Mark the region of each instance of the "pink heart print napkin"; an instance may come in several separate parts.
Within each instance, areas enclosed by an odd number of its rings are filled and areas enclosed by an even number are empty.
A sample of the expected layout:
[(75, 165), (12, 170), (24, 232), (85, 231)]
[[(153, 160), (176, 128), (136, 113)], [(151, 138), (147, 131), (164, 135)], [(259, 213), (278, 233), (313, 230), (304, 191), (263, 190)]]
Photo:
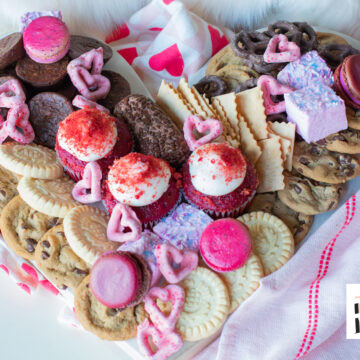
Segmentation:
[(216, 53), (229, 43), (223, 31), (218, 27), (209, 24), (186, 9), (182, 2), (171, 0), (154, 0), (130, 17), (128, 21), (115, 29), (113, 33), (106, 38), (106, 42), (110, 44), (136, 71), (152, 95), (156, 94), (162, 79), (169, 80), (176, 84), (181, 77), (187, 77), (198, 70)]

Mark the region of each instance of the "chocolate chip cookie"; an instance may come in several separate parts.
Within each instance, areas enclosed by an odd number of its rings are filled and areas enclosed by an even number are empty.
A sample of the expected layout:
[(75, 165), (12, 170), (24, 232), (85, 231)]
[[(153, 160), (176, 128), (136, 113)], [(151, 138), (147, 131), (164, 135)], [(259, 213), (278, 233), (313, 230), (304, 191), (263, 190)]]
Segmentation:
[(35, 143), (53, 149), (55, 148), (57, 131), (60, 122), (73, 111), (72, 103), (63, 95), (53, 92), (42, 92), (33, 97), (29, 102), (30, 117), (29, 118), (31, 124), (35, 132)]
[(0, 71), (20, 59), (24, 56), (25, 52), (23, 45), (22, 37), (22, 33), (16, 32), (0, 39)]
[(127, 307), (122, 310), (107, 307), (99, 302), (92, 293), (89, 286), (89, 280), (90, 276), (87, 276), (78, 287), (75, 292), (75, 310), (77, 318), (85, 329), (93, 333), (104, 340), (126, 340), (135, 337), (137, 333), (137, 326), (143, 322), (147, 317), (143, 303), (140, 304), (134, 307)]
[(141, 153), (145, 154), (149, 154), (167, 161), (174, 167), (179, 168), (185, 161), (189, 154), (189, 150), (182, 133), (176, 126), (168, 115), (155, 103), (151, 99), (141, 95), (129, 95), (118, 103), (114, 110), (114, 114), (120, 118), (124, 119), (133, 135), (136, 149)]
[(74, 291), (81, 282), (89, 273), (89, 266), (75, 254), (69, 245), (66, 239), (63, 225), (58, 225), (46, 232), (38, 243), (35, 250), (35, 261), (37, 266), (51, 282), (60, 288), (64, 288), (71, 287)]
[(10, 201), (12, 199), (18, 194), (17, 188), (18, 180), (18, 176), (10, 171), (0, 166), (0, 215), (4, 208)]
[(285, 172), (284, 177), (285, 189), (278, 191), (278, 197), (283, 203), (293, 210), (309, 215), (314, 215), (336, 209), (340, 199), (344, 192), (344, 188), (342, 184), (328, 184), (322, 183), (312, 180), (300, 175), (300, 174)]
[(254, 198), (249, 208), (249, 212), (258, 211), (262, 211), (270, 213), (278, 217), (287, 225), (294, 237), (295, 245), (299, 244), (305, 237), (311, 228), (313, 222), (314, 216), (306, 215), (297, 211), (291, 209), (281, 202), (275, 193), (267, 193), (265, 194), (257, 194)]
[(337, 44), (349, 45), (349, 43), (342, 37), (338, 35), (333, 33), (321, 32), (316, 32), (318, 43), (319, 46), (324, 46), (324, 45), (336, 43)]
[(22, 200), (20, 196), (16, 196), (6, 205), (1, 214), (0, 221), (0, 227), (3, 238), (12, 251), (16, 254), (26, 259), (31, 260), (35, 260), (35, 249), (42, 236), (51, 228), (61, 223), (61, 219), (55, 217), (51, 217), (41, 213), (31, 208)]
[(360, 110), (356, 110), (349, 107), (346, 107), (346, 114), (348, 122), (348, 127), (352, 129), (360, 130)]
[(316, 143), (321, 146), (325, 146), (328, 150), (348, 154), (360, 154), (360, 130), (348, 128), (348, 129), (332, 134)]
[(339, 153), (330, 151), (325, 148), (315, 144), (308, 144), (304, 141), (295, 143), (293, 158), (293, 168), (301, 174), (316, 181), (323, 182), (330, 184), (337, 184), (344, 183), (354, 178), (360, 174), (360, 164), (358, 159), (352, 155)]

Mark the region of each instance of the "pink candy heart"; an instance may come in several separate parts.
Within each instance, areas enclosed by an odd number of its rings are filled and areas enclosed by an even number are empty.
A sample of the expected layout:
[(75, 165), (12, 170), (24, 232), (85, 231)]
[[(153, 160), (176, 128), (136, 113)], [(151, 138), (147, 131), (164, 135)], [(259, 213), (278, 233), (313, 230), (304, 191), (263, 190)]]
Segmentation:
[(290, 62), (299, 59), (301, 55), (300, 47), (294, 42), (289, 42), (286, 36), (282, 34), (274, 36), (269, 42), (264, 55), (264, 61), (268, 63), (277, 63)]
[[(145, 305), (145, 309), (149, 315), (152, 322), (158, 330), (163, 331), (161, 332), (174, 330), (176, 323), (184, 304), (185, 298), (185, 294), (184, 290), (180, 286), (174, 285), (169, 285), (164, 288), (154, 287), (149, 291), (144, 300)], [(172, 305), (170, 314), (166, 317), (157, 305), (156, 300), (158, 298), (164, 302), (172, 301), (171, 302)]]
[[(72, 191), (72, 195), (74, 199), (80, 202), (85, 204), (89, 203), (93, 203), (101, 200), (101, 186), (102, 172), (100, 167), (97, 162), (88, 162), (85, 167), (82, 180), (78, 181), (75, 185)], [(90, 192), (87, 191), (90, 190)]]
[(110, 112), (108, 109), (95, 102), (88, 99), (81, 95), (76, 95), (72, 102), (72, 105), (81, 109), (82, 109), (87, 106), (92, 108), (94, 107), (101, 111), (108, 113)]
[[(122, 204), (118, 203), (114, 208), (111, 215), (107, 228), (107, 236), (109, 240), (119, 242), (136, 241), (141, 237), (142, 225), (138, 218), (136, 214), (129, 206)], [(132, 231), (128, 232), (123, 232), (127, 227)]]
[[(195, 116), (188, 116), (185, 120), (183, 128), (184, 137), (191, 151), (195, 150), (199, 147), (205, 144), (210, 142), (215, 139), (222, 134), (223, 128), (221, 122), (215, 119), (202, 120), (202, 118), (198, 116), (194, 115)], [(195, 138), (193, 132), (195, 128), (201, 135), (209, 130), (209, 133), (197, 140)]]
[(278, 113), (285, 111), (285, 101), (283, 101), (276, 103), (271, 99), (271, 95), (280, 95), (294, 91), (292, 88), (285, 85), (280, 84), (276, 79), (271, 76), (267, 75), (263, 75), (258, 78), (257, 85), (261, 87), (263, 94), (265, 110), (266, 115)]
[[(155, 248), (155, 253), (160, 271), (168, 282), (173, 284), (181, 281), (188, 275), (197, 267), (198, 263), (198, 256), (196, 252), (191, 251), (187, 250), (182, 253), (176, 248), (174, 246), (167, 244), (160, 244)], [(175, 270), (172, 264), (173, 262), (179, 265), (179, 269)]]
[[(141, 350), (145, 356), (149, 359), (156, 360), (165, 360), (180, 349), (184, 344), (183, 340), (180, 335), (173, 331), (172, 332), (168, 331), (162, 333), (151, 324), (147, 318), (144, 322), (137, 327), (137, 339), (138, 345)], [(149, 340), (150, 336), (157, 349), (158, 350), (153, 351)]]

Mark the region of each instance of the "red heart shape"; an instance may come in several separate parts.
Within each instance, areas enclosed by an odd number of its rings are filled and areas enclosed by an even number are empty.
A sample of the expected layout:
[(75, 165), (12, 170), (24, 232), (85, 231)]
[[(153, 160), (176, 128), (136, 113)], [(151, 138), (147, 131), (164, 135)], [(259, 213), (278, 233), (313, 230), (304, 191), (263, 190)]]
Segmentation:
[(136, 47), (129, 47), (131, 48), (127, 48), (118, 50), (117, 51), (130, 65), (132, 64), (134, 60), (138, 55)]
[[(221, 122), (215, 119), (202, 120), (202, 118), (198, 116), (194, 115), (195, 116), (188, 116), (185, 120), (183, 128), (184, 133), (184, 137), (191, 151), (195, 150), (199, 147), (210, 142), (215, 139), (222, 134), (223, 128)], [(209, 130), (208, 134), (196, 140), (193, 133), (194, 127), (201, 134)]]
[(130, 31), (126, 23), (123, 23), (123, 24), (117, 27), (110, 35), (106, 37), (105, 42), (108, 43), (116, 41), (124, 38), (130, 35)]
[[(182, 310), (185, 299), (185, 294), (184, 290), (180, 286), (174, 285), (169, 285), (164, 288), (154, 287), (149, 291), (144, 300), (145, 305), (145, 309), (149, 315), (151, 320), (158, 330), (164, 331), (170, 331), (174, 329), (178, 318)], [(171, 311), (169, 315), (165, 316), (163, 312), (158, 308), (156, 301), (157, 297), (164, 302), (171, 301)]]
[(174, 1), (175, 0), (163, 0), (163, 3), (167, 5), (168, 5)]
[(171, 76), (178, 77), (182, 75), (184, 67), (184, 63), (183, 58), (178, 48), (177, 44), (173, 44), (173, 45), (167, 48), (161, 52), (157, 54), (152, 56), (149, 60), (149, 64), (150, 68), (156, 71), (161, 71), (166, 70)]
[(225, 35), (220, 36), (220, 32), (216, 29), (214, 28), (210, 25), (208, 25), (208, 29), (210, 34), (212, 45), (212, 55), (210, 56), (213, 56), (224, 47), (229, 43)]

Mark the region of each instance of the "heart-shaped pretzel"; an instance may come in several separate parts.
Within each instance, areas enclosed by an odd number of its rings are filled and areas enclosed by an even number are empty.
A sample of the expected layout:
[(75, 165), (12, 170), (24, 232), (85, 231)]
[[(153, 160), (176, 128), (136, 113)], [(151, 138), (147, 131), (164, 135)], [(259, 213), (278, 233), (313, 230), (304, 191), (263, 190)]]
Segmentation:
[[(145, 309), (149, 315), (152, 322), (156, 328), (163, 332), (168, 331), (174, 330), (176, 323), (184, 304), (185, 298), (185, 294), (184, 289), (177, 285), (169, 285), (164, 288), (154, 287), (149, 291), (144, 300), (145, 305)], [(164, 302), (168, 302), (171, 301), (171, 311), (169, 315), (165, 316), (163, 312), (159, 308), (156, 302), (157, 298)]]
[[(107, 228), (107, 236), (109, 240), (119, 242), (136, 241), (141, 237), (142, 225), (137, 216), (135, 212), (129, 206), (119, 203), (114, 207)], [(127, 227), (132, 231), (128, 232), (123, 232)]]
[[(171, 332), (167, 331), (162, 333), (151, 324), (147, 318), (144, 322), (137, 327), (137, 339), (138, 345), (142, 352), (148, 359), (157, 360), (165, 360), (180, 349), (184, 344), (183, 340), (180, 335), (173, 331)], [(149, 339), (150, 337), (157, 348), (156, 352), (151, 347)]]
[(301, 51), (299, 46), (294, 42), (290, 42), (286, 36), (282, 34), (280, 34), (273, 37), (269, 42), (267, 46), (266, 50), (264, 54), (264, 61), (268, 63), (277, 63), (290, 62), (298, 59), (301, 55)]
[(271, 76), (267, 75), (263, 75), (258, 78), (257, 85), (260, 86), (263, 92), (264, 103), (265, 111), (266, 115), (280, 113), (285, 111), (285, 101), (283, 101), (276, 103), (271, 99), (271, 95), (275, 96), (276, 95), (280, 95), (294, 91), (292, 88), (285, 85), (280, 84), (276, 79)]
[[(188, 250), (184, 251), (183, 253), (173, 246), (169, 244), (160, 244), (155, 248), (155, 253), (160, 271), (168, 282), (173, 284), (181, 281), (188, 275), (197, 267), (198, 263), (198, 256), (196, 252)], [(174, 269), (173, 262), (179, 266), (178, 270)]]
[(94, 107), (101, 111), (108, 113), (110, 112), (109, 109), (108, 109), (97, 103), (88, 99), (81, 95), (77, 95), (72, 101), (72, 105), (78, 108), (82, 109), (86, 107), (87, 106), (92, 108)]
[[(195, 116), (188, 116), (185, 120), (183, 127), (184, 137), (191, 151), (195, 150), (199, 147), (210, 142), (215, 139), (222, 134), (223, 128), (221, 122), (215, 119), (202, 120), (202, 118), (198, 116), (194, 115)], [(200, 134), (202, 134), (208, 131), (210, 132), (207, 135), (203, 136), (197, 140), (195, 138), (193, 132), (195, 128)]]
[(26, 97), (23, 90), (21, 83), (16, 79), (12, 79), (7, 81), (0, 86), (0, 107), (9, 108), (19, 106), (25, 103)]
[(68, 68), (71, 63), (71, 67), (81, 67), (86, 69), (90, 71), (92, 75), (98, 74), (102, 74), (101, 73), (103, 66), (103, 49), (104, 48), (100, 47), (96, 49), (93, 49), (83, 54), (69, 63)]
[(93, 203), (101, 200), (101, 186), (102, 172), (100, 167), (97, 162), (90, 162), (86, 164), (83, 172), (83, 176), (82, 180), (78, 181), (73, 188), (72, 193), (73, 198), (78, 201), (85, 204), (89, 203)]

